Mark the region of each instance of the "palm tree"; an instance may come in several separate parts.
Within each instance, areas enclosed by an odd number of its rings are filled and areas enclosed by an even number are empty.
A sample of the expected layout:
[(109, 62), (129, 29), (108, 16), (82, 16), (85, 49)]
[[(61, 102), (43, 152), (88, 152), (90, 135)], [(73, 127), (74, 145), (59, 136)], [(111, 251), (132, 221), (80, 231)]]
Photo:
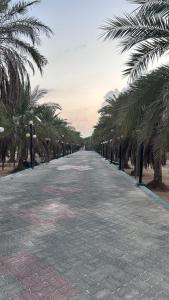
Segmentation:
[[(29, 81), (26, 81), (20, 90), (20, 94), (18, 100), (15, 104), (15, 106), (11, 108), (11, 106), (5, 105), (2, 101), (1, 104), (0, 115), (0, 119), (1, 125), (5, 126), (5, 131), (4, 136), (1, 137), (2, 146), (5, 140), (8, 140), (8, 144), (7, 150), (11, 149), (10, 150), (10, 160), (14, 162), (15, 156), (16, 149), (17, 151), (19, 160), (19, 164), (18, 169), (23, 168), (23, 162), (27, 157), (27, 147), (26, 134), (28, 125), (30, 120), (37, 121), (36, 116), (34, 112), (38, 100), (44, 96), (48, 92), (45, 90), (40, 90), (37, 86), (32, 92)], [(3, 121), (5, 116), (5, 122)]]
[(42, 55), (37, 48), (39, 46), (41, 33), (46, 34), (48, 38), (52, 32), (50, 28), (37, 19), (28, 14), (28, 9), (34, 5), (39, 3), (39, 0), (18, 1), (6, 0), (1, 0), (0, 3), (0, 122), (1, 126), (5, 127), (5, 132), (0, 137), (0, 159), (4, 163), (6, 156), (10, 156), (10, 161), (15, 160), (15, 153), (17, 152), (19, 164), (18, 169), (23, 168), (23, 160), (26, 160), (28, 155), (28, 142), (26, 139), (26, 135), (28, 128), (29, 121), (33, 120), (36, 133), (38, 138), (35, 144), (35, 149), (42, 157), (46, 156), (47, 151), (45, 138), (50, 138), (50, 151), (53, 151), (53, 158), (58, 150), (58, 142), (64, 134), (65, 141), (72, 142), (81, 140), (80, 134), (74, 129), (64, 120), (59, 117), (61, 110), (60, 104), (54, 103), (40, 104), (38, 101), (48, 92), (37, 87), (32, 91), (30, 84), (29, 73), (30, 69), (34, 72), (37, 67), (42, 74), (43, 69), (47, 62), (46, 58)]
[[(18, 153), (23, 151), (25, 143), (25, 137), (23, 133), (21, 139), (21, 132), (18, 133), (18, 128), (22, 128), (22, 126), (17, 126), (25, 123), (25, 119), (28, 119), (28, 115), (30, 112), (30, 108), (32, 104), (30, 98), (31, 92), (29, 78), (29, 68), (35, 73), (35, 65), (42, 72), (47, 60), (40, 53), (37, 48), (40, 42), (40, 37), (41, 33), (45, 33), (49, 37), (52, 32), (51, 29), (36, 18), (29, 16), (28, 12), (28, 8), (41, 1), (18, 1), (14, 3), (10, 0), (2, 0), (0, 3), (0, 113), (1, 125), (4, 125), (5, 129), (5, 134), (1, 136), (1, 144), (0, 148), (6, 149), (10, 147), (11, 151), (14, 154), (16, 146), (20, 149)], [(4, 142), (9, 144), (7, 148), (3, 146)], [(31, 96), (35, 100), (35, 94)], [(5, 152), (3, 152), (3, 157), (5, 157)], [(19, 135), (19, 141), (17, 139)]]
[(130, 79), (132, 80), (138, 77), (142, 72), (146, 71), (148, 66), (151, 61), (151, 64), (154, 60), (159, 58), (169, 51), (169, 27), (168, 23), (169, 11), (169, 4), (168, 0), (134, 0), (130, 2), (138, 4), (138, 9), (134, 10), (131, 14), (127, 14), (123, 17), (116, 17), (113, 19), (109, 19), (103, 27), (102, 25), (103, 34), (104, 38), (109, 40), (120, 39), (120, 43), (122, 52), (132, 50), (130, 57), (126, 65), (126, 69), (124, 71), (124, 75), (130, 75)]
[[(94, 132), (94, 139), (98, 141), (98, 136), (103, 137), (104, 132), (107, 132), (106, 139), (113, 139), (114, 143), (118, 142), (117, 137), (123, 136), (123, 156), (127, 161), (130, 157), (136, 168), (136, 159), (139, 145), (143, 142), (145, 146), (144, 166), (147, 167), (151, 164), (154, 170), (154, 180), (148, 185), (155, 187), (166, 188), (162, 182), (162, 166), (165, 162), (166, 153), (169, 148), (169, 107), (168, 103), (169, 93), (169, 73), (165, 66), (146, 75), (141, 77), (129, 86), (127, 90), (119, 95), (115, 103), (112, 108), (110, 115), (107, 115), (107, 110), (109, 109), (109, 105), (102, 108), (101, 111), (102, 114), (98, 124)], [(111, 133), (110, 128), (110, 124), (113, 124), (114, 131)], [(103, 123), (103, 116), (105, 121)]]
[(35, 17), (29, 16), (28, 12), (28, 8), (41, 1), (18, 1), (14, 3), (10, 0), (3, 0), (0, 4), (0, 99), (9, 105), (14, 105), (18, 98), (18, 96), (22, 87), (22, 83), (29, 78), (28, 71), (30, 68), (35, 73), (35, 64), (42, 74), (43, 68), (47, 62), (46, 58), (42, 55), (36, 47), (39, 46), (41, 33), (45, 33), (49, 37), (52, 32), (51, 29)]

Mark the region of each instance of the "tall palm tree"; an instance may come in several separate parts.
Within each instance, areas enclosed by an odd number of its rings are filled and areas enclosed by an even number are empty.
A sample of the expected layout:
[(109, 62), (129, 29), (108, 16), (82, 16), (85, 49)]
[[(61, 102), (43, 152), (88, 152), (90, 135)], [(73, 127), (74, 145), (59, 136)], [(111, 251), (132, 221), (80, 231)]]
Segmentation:
[(125, 14), (124, 17), (116, 17), (113, 19), (109, 19), (104, 26), (101, 27), (103, 31), (103, 36), (109, 40), (120, 39), (120, 43), (122, 52), (132, 50), (130, 57), (126, 65), (126, 69), (124, 71), (124, 75), (130, 75), (130, 79), (134, 79), (138, 77), (142, 72), (146, 71), (148, 66), (151, 61), (151, 64), (154, 60), (159, 58), (169, 51), (169, 25), (168, 21), (169, 13), (169, 4), (168, 0), (133, 0), (129, 1), (139, 5), (138, 9), (134, 10), (131, 14)]
[(3, 0), (0, 4), (0, 99), (5, 103), (11, 105), (17, 101), (20, 92), (19, 89), (22, 88), (22, 83), (29, 78), (28, 69), (31, 69), (34, 73), (36, 65), (42, 74), (43, 68), (47, 62), (46, 58), (41, 54), (37, 48), (39, 46), (41, 33), (45, 33), (49, 37), (52, 32), (51, 29), (36, 18), (29, 15), (28, 10), (30, 7), (40, 2), (39, 0), (31, 1), (18, 1), (14, 4), (12, 0)]

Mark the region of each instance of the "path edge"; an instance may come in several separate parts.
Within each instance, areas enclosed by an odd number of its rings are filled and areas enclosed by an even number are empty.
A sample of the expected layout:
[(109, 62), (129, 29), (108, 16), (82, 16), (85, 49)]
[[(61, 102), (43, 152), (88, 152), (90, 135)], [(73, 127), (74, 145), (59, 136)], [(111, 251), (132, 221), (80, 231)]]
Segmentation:
[(118, 169), (114, 164), (113, 167), (114, 168), (119, 171), (119, 173), (125, 177), (126, 177), (126, 178), (129, 182), (134, 184), (135, 186), (136, 187), (140, 189), (141, 190), (152, 199), (157, 203), (161, 205), (167, 209), (169, 209), (169, 203), (163, 199), (154, 192), (149, 189), (143, 184), (142, 185), (138, 183), (136, 179), (133, 178), (125, 172), (123, 171), (118, 170)]

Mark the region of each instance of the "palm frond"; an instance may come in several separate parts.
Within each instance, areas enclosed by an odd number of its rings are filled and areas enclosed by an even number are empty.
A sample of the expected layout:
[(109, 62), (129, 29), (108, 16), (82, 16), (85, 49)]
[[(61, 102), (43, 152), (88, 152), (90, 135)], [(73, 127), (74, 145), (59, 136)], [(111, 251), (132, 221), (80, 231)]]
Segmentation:
[(157, 36), (169, 36), (169, 27), (168, 23), (159, 16), (158, 15), (153, 17), (149, 18), (145, 15), (134, 14), (134, 15), (127, 14), (123, 17), (116, 17), (113, 19), (107, 19), (106, 24), (100, 27), (103, 32), (102, 36), (106, 39), (104, 40), (111, 39), (124, 38), (131, 37), (136, 38), (140, 36), (141, 34), (141, 37), (150, 38)]
[[(11, 18), (11, 16), (16, 16), (16, 14), (24, 14), (28, 12), (28, 8), (33, 5), (36, 4), (40, 3), (40, 0), (35, 0), (33, 1), (19, 1), (8, 8), (8, 14), (7, 12), (6, 17)], [(12, 1), (10, 0), (8, 2), (8, 4)]]
[(31, 104), (35, 105), (38, 101), (44, 97), (48, 92), (48, 90), (44, 89), (40, 89), (39, 86), (39, 85), (35, 87), (30, 96), (30, 98)]
[(134, 51), (131, 55), (127, 63), (126, 62), (127, 67), (124, 71), (124, 75), (130, 75), (130, 79), (132, 80), (136, 78), (146, 70), (149, 63), (154, 61), (154, 59), (157, 59), (161, 57), (169, 48), (169, 41), (166, 41), (166, 39), (157, 39), (156, 41), (148, 42), (143, 42), (136, 47)]
[(136, 78), (146, 70), (150, 62), (154, 61), (154, 58), (158, 58), (165, 54), (168, 50), (169, 38), (169, 24), (168, 19), (166, 14), (169, 13), (169, 0), (149, 0), (145, 1), (134, 1), (140, 5), (139, 9), (135, 11), (131, 14), (127, 14), (122, 17), (116, 17), (113, 19), (109, 19), (104, 26), (100, 27), (103, 31), (102, 35), (105, 40), (109, 40), (120, 39), (120, 45), (122, 53), (131, 49), (133, 51), (127, 64), (127, 68), (124, 72), (125, 75), (130, 75), (131, 80), (132, 79)]
[(139, 9), (138, 12), (139, 15), (143, 15), (149, 17), (149, 18), (155, 15), (160, 15), (160, 16), (165, 18), (168, 17), (169, 13), (169, 1), (167, 0), (150, 0), (143, 2)]

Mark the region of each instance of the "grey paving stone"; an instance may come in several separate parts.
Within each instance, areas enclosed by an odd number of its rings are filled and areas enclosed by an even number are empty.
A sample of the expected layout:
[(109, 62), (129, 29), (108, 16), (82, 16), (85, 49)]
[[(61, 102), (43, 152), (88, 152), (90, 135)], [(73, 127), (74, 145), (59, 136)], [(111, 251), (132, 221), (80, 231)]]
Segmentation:
[(137, 300), (156, 299), (160, 300), (169, 299), (169, 211), (162, 208), (140, 190), (133, 185), (128, 179), (114, 167), (94, 153), (81, 151), (72, 155), (35, 168), (33, 171), (29, 170), (0, 179), (0, 296), (0, 300), (9, 300), (10, 296), (16, 296), (31, 300), (37, 297), (36, 289), (44, 300), (55, 294), (65, 300), (121, 300), (130, 299)]

